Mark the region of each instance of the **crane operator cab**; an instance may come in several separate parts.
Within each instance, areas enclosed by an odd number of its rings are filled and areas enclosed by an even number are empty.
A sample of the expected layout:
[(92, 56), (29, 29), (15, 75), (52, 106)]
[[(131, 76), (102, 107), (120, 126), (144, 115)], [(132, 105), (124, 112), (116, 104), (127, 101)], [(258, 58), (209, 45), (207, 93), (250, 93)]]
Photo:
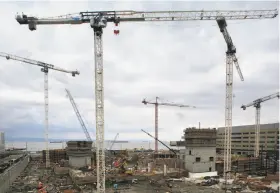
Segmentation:
[(76, 76), (74, 75), (79, 75), (80, 73), (80, 72), (76, 70), (77, 71), (74, 71), (71, 73), (74, 78)]
[(36, 21), (39, 19), (35, 17), (29, 17), (25, 14), (22, 13), (22, 15), (17, 14), (16, 19), (19, 24), (28, 24), (29, 30), (33, 31), (37, 29), (37, 26)]

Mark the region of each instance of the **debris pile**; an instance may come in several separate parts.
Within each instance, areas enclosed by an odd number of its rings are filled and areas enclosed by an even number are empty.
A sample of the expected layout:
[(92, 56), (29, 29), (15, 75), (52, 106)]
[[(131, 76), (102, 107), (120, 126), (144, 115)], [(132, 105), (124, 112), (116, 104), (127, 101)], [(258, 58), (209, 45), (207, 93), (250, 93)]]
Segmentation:
[(80, 191), (76, 189), (75, 189), (72, 181), (69, 175), (56, 175), (53, 170), (49, 169), (42, 169), (41, 167), (41, 163), (37, 161), (31, 161), (28, 165), (26, 169), (17, 178), (12, 184), (9, 189), (10, 190), (6, 193), (25, 192), (37, 192), (38, 182), (42, 182), (46, 188), (47, 192), (62, 192), (65, 190), (72, 190), (78, 192)]

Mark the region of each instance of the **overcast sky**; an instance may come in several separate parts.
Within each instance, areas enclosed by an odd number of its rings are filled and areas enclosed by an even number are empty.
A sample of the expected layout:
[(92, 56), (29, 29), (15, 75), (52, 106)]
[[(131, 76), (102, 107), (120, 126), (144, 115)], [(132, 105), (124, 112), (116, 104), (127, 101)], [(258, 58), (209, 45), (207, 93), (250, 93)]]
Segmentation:
[[(153, 102), (157, 95), (164, 102), (194, 105), (196, 109), (159, 106), (159, 138), (163, 140), (179, 140), (183, 133), (183, 128), (197, 126), (200, 121), (202, 127), (224, 127), (225, 85), (225, 58), (226, 44), (215, 21), (188, 22), (154, 23), (121, 23), (119, 27), (121, 33), (117, 36), (113, 34), (114, 26), (110, 23), (104, 31), (104, 74), (105, 104), (105, 139), (112, 139), (119, 132), (119, 140), (151, 139), (139, 130), (144, 129), (154, 135), (154, 106), (141, 104), (143, 97)], [(89, 24), (78, 25), (38, 26), (37, 31), (30, 31), (26, 25), (19, 25), (14, 18), (17, 12), (41, 17), (55, 16), (89, 10), (131, 10), (144, 11), (159, 10), (256, 9), (273, 9), (278, 8), (277, 2), (269, 2), (175, 2), (171, 3), (153, 2), (146, 3), (108, 2), (101, 3), (95, 2), (72, 3), (44, 2), (30, 3), (0, 2), (1, 29), (0, 34), (0, 51), (49, 63), (70, 70), (80, 70), (80, 75), (76, 77), (56, 71), (49, 71), (49, 108), (50, 138), (85, 138), (84, 134), (64, 89), (68, 88), (72, 94), (85, 121), (91, 136), (95, 139), (94, 67), (94, 47), (93, 32)], [(273, 19), (228, 21), (228, 30), (237, 49), (237, 56), (244, 76), (245, 82), (241, 82), (234, 67), (234, 94), (233, 125), (255, 124), (255, 111), (253, 107), (244, 111), (239, 107), (261, 97), (277, 92), (279, 88), (279, 17)], [(0, 58), (0, 130), (5, 131), (8, 137), (43, 137), (44, 125), (44, 97), (43, 93), (44, 77), (39, 67), (15, 61)], [(261, 123), (273, 123), (279, 121), (279, 101), (275, 99), (262, 104), (261, 113)]]

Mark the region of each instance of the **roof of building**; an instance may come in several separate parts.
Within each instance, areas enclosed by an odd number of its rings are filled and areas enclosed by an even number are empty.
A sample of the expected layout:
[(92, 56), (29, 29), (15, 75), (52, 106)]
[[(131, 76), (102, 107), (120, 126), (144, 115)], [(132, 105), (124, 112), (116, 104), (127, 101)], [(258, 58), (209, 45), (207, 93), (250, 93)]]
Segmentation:
[[(255, 125), (242, 125), (240, 126), (232, 126), (232, 131), (233, 133), (240, 132), (246, 130), (253, 130), (255, 129)], [(279, 129), (279, 123), (271, 123), (267, 124), (260, 124), (260, 130), (276, 129)], [(225, 127), (220, 127), (219, 129), (218, 127), (218, 132), (221, 131), (223, 131)]]

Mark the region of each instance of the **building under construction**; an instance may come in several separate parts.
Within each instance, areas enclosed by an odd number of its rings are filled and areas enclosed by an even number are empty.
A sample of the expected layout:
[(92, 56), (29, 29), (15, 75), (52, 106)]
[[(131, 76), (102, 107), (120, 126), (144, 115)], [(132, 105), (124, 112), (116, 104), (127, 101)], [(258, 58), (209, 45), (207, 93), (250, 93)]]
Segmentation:
[(192, 173), (211, 172), (216, 171), (215, 169), (216, 153), (216, 129), (202, 129), (190, 128), (186, 128), (184, 131), (184, 136), (182, 137), (184, 140), (185, 144), (185, 149), (181, 151), (181, 157), (183, 158), (184, 162), (184, 166), (186, 170)]

